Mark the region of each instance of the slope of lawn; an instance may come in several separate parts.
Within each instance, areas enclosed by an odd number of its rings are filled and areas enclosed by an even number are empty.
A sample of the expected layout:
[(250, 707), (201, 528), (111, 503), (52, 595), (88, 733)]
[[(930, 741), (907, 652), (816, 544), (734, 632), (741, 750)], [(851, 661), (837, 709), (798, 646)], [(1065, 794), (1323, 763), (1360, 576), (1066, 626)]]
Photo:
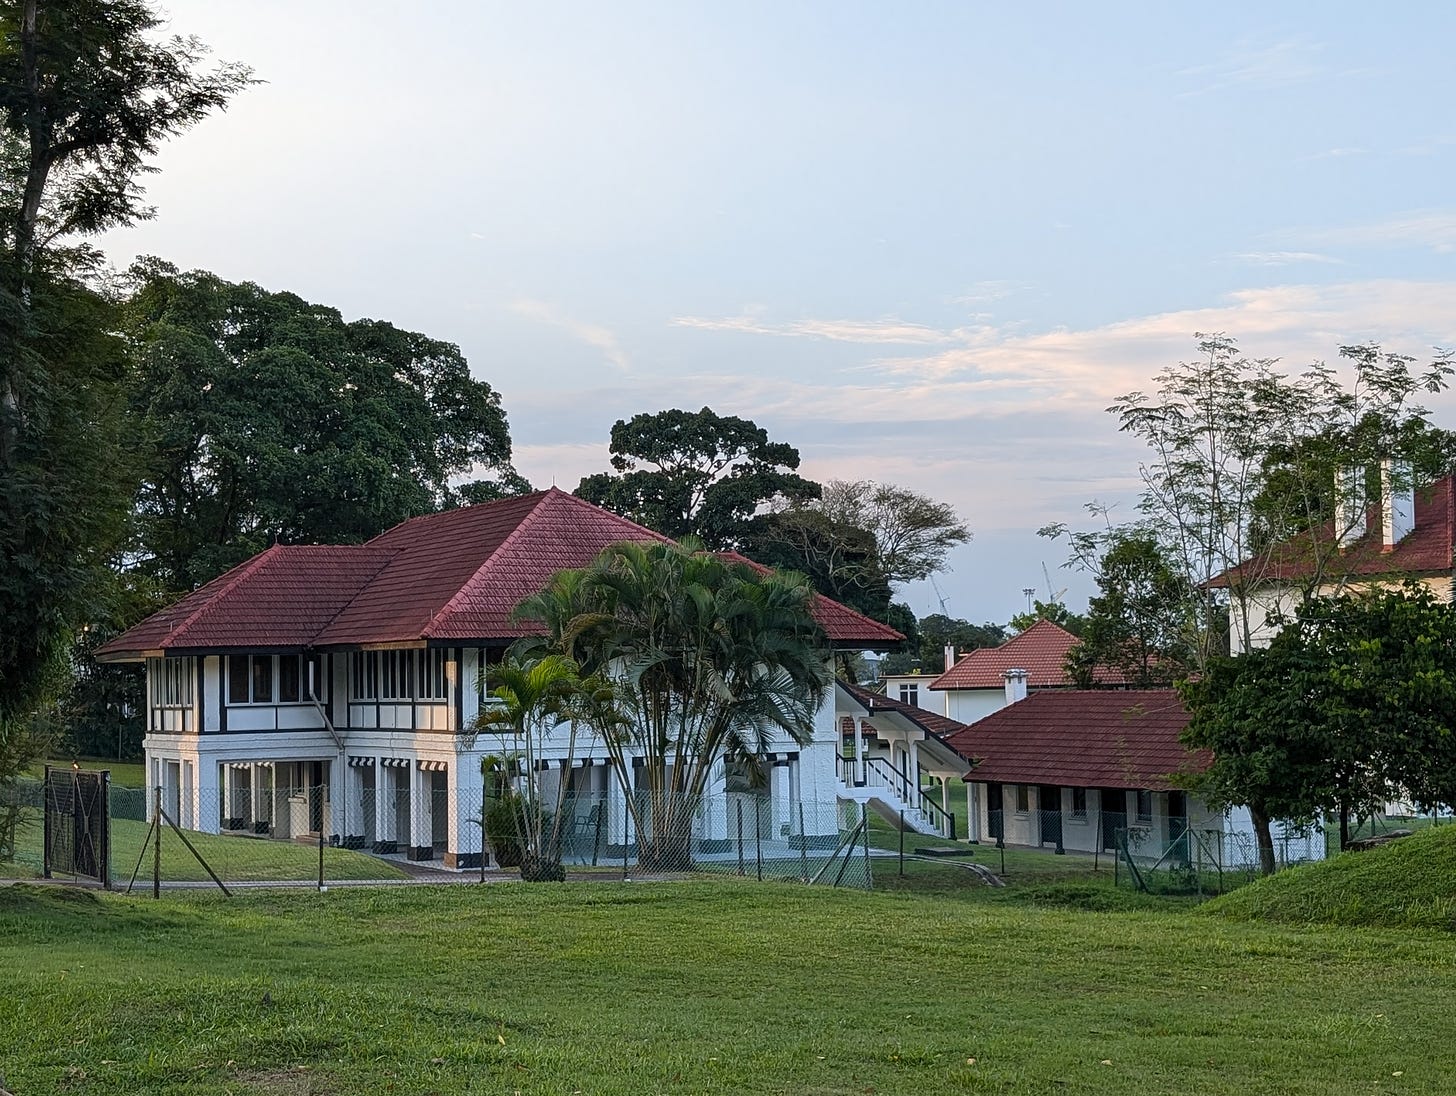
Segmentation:
[(317, 892), (249, 892), (232, 900), (201, 892), (142, 899), (24, 886), (0, 888), (0, 969), (7, 973), (0, 1023), (0, 1068), (16, 1093), (614, 1093), (1101, 1093), (1322, 1096), (1449, 1093), (1456, 1052), (1440, 1001), (1456, 998), (1456, 969), (1449, 938), (1437, 934), (1295, 929), (1209, 920), (1186, 913), (1093, 913), (977, 905), (940, 898), (718, 880), (705, 882), (371, 888)]
[(1367, 851), (1340, 855), (1332, 860), (1285, 870), (1206, 904), (1205, 910), (1231, 919), (1299, 924), (1314, 923), (1359, 926), (1423, 928), (1456, 931), (1456, 825), (1432, 826), (1407, 837)]

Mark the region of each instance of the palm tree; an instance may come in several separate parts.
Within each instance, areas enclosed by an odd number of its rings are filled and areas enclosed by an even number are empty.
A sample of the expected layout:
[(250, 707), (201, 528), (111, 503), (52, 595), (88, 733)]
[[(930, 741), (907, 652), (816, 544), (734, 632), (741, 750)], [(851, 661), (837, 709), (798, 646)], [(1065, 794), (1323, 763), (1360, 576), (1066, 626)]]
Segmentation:
[(532, 880), (558, 880), (566, 878), (559, 851), (564, 783), (558, 789), (554, 810), (548, 810), (539, 780), (539, 765), (546, 738), (562, 724), (570, 724), (573, 730), (568, 743), (568, 772), (575, 741), (575, 721), (584, 684), (574, 661), (550, 652), (536, 659), (507, 658), (491, 672), (495, 685), (488, 694), (494, 702), (483, 709), (474, 721), (471, 734), (492, 733), (502, 738), (506, 773), (515, 773), (518, 786), (513, 797), (522, 856), (521, 877)]
[[(543, 593), (521, 605), (517, 614), (542, 624), (556, 653), (570, 652), (585, 670), (611, 679), (616, 690), (605, 725), (593, 724), (628, 795), (627, 804), (640, 841), (639, 864), (652, 871), (690, 868), (692, 819), (716, 762), (762, 758), (780, 733), (801, 744), (812, 737), (814, 718), (832, 682), (825, 641), (811, 613), (814, 591), (800, 575), (760, 573), (746, 563), (713, 555), (690, 543), (624, 543), (608, 547), (587, 569), (557, 574)], [(634, 789), (632, 778), (634, 758), (642, 766)]]

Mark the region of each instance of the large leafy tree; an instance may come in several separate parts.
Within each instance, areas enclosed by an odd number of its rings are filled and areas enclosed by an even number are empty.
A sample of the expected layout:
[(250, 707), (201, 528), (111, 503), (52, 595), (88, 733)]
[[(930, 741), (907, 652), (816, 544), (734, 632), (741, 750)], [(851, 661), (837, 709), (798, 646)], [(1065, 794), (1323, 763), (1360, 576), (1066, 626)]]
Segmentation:
[(204, 65), (205, 48), (194, 39), (160, 38), (160, 17), (138, 0), (10, 0), (0, 3), (0, 407), (0, 735), (5, 735), (62, 681), (69, 633), (94, 611), (107, 557), (120, 538), (130, 470), (121, 418), (125, 359), (109, 304), (81, 284), (96, 255), (85, 244), (87, 236), (149, 216), (139, 181), (160, 144), (220, 108), (251, 78), (241, 65)]
[(820, 496), (820, 486), (796, 474), (800, 461), (798, 450), (786, 443), (770, 441), (766, 430), (751, 421), (734, 416), (722, 416), (705, 407), (696, 412), (674, 409), (651, 414), (645, 413), (614, 423), (609, 441), (613, 472), (590, 475), (581, 481), (575, 493), (585, 499), (671, 537), (695, 536), (714, 549), (737, 548), (753, 516), (779, 499), (797, 503)]
[(1214, 762), (1197, 784), (1213, 806), (1244, 804), (1251, 809), (1265, 872), (1275, 867), (1268, 820), (1278, 817), (1306, 823), (1334, 813), (1340, 817), (1342, 843), (1348, 840), (1348, 816), (1373, 810), (1395, 794), (1409, 794), (1425, 807), (1456, 800), (1456, 610), (1419, 585), (1309, 600), (1265, 648), (1212, 660), (1203, 674), (1181, 686), (1193, 716), (1184, 737), (1187, 744), (1212, 751)]
[[(474, 379), (457, 346), (375, 320), (345, 321), (336, 310), (248, 283), (232, 284), (203, 271), (182, 272), (153, 259), (137, 265), (124, 315), (138, 365), (131, 403), (150, 455), (136, 505), (139, 567), (173, 590), (191, 588), (277, 540), (303, 542), (363, 540), (410, 516), (466, 501), (529, 489), (510, 467), (510, 438), (499, 396), (486, 382)], [(491, 478), (456, 489), (455, 478), (484, 471)]]
[[(585, 672), (611, 673), (617, 686), (609, 720), (595, 725), (623, 787), (634, 789), (627, 806), (639, 835), (641, 863), (649, 869), (673, 870), (691, 866), (691, 822), (716, 762), (763, 758), (774, 738), (783, 734), (802, 744), (812, 737), (815, 715), (832, 683), (823, 637), (811, 613), (814, 590), (800, 575), (765, 573), (701, 550), (698, 545), (624, 543), (607, 548), (588, 569), (558, 573), (541, 596), (522, 606), (521, 612), (543, 624), (555, 649), (580, 655)], [(632, 758), (641, 762), (634, 784)]]

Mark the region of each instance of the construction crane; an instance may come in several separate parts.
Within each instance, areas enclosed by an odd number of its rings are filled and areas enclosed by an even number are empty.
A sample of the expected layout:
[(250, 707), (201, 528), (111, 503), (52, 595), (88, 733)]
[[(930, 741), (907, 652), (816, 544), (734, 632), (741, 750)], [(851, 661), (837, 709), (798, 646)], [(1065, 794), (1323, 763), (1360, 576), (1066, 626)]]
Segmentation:
[(1053, 592), (1049, 571), (1044, 561), (1041, 564), (1044, 575), (1048, 596), (1047, 604), (1051, 605), (1060, 603), (1062, 598), (1068, 591), (1069, 587), (1064, 587), (1059, 591)]

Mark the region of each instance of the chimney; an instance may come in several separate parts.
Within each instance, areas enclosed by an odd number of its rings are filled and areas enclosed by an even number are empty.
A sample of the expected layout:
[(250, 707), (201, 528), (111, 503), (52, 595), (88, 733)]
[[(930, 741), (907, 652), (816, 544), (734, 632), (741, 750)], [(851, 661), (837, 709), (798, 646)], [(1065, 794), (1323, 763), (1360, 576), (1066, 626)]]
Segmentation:
[(1344, 549), (1365, 535), (1367, 528), (1367, 505), (1365, 497), (1365, 470), (1358, 466), (1346, 466), (1337, 472), (1335, 514), (1335, 530), (1338, 546)]
[(1414, 527), (1414, 485), (1410, 463), (1386, 459), (1381, 462), (1382, 524), (1382, 549), (1390, 552)]
[(945, 671), (951, 670), (957, 661), (957, 653), (954, 645), (946, 645), (943, 650), (944, 666)]
[(1010, 705), (1025, 699), (1027, 695), (1027, 686), (1028, 672), (1023, 669), (1009, 669), (1002, 674), (1004, 681), (1006, 704)]

